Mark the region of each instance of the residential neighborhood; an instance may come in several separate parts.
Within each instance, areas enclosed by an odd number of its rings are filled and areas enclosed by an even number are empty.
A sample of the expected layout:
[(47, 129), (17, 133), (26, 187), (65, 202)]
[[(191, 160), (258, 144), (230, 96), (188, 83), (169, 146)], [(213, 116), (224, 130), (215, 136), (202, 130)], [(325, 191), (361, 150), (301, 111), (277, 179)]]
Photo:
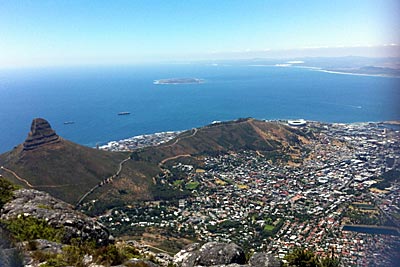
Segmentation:
[(400, 148), (400, 134), (397, 125), (387, 125), (372, 123), (348, 124), (332, 124), (316, 122), (309, 122), (299, 130), (315, 135), (313, 139), (302, 148), (302, 158), (284, 162), (266, 157), (257, 151), (244, 151), (221, 155), (204, 157), (202, 167), (175, 161), (166, 168), (164, 175), (157, 177), (160, 181), (180, 190), (190, 192), (189, 196), (178, 200), (149, 202), (130, 206), (122, 209), (115, 209), (106, 215), (99, 216), (99, 220), (116, 232), (128, 231), (139, 232), (148, 229), (163, 229), (175, 237), (189, 238), (204, 242), (213, 241), (234, 242), (249, 250), (271, 252), (282, 258), (295, 247), (313, 248), (320, 255), (335, 255), (340, 257), (344, 266), (368, 266), (379, 258), (380, 262), (390, 262), (399, 257), (400, 239), (399, 227), (400, 223), (400, 186), (398, 180), (387, 180), (393, 173), (398, 175)]

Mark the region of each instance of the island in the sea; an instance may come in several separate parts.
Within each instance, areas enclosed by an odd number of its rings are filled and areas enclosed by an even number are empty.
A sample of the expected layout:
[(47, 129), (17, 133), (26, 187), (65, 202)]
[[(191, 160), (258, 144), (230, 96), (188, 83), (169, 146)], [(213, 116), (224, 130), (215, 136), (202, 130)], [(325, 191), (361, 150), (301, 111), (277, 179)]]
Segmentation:
[(199, 84), (204, 82), (204, 80), (203, 79), (193, 78), (170, 78), (166, 79), (162, 79), (156, 80), (155, 79), (154, 84)]

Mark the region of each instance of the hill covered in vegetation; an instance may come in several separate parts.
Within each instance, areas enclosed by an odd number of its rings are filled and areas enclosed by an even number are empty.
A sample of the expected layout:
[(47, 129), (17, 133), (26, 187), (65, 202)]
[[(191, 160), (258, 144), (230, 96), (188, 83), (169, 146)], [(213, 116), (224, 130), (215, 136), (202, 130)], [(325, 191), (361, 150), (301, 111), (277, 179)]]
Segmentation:
[(293, 161), (300, 160), (302, 151), (302, 144), (309, 142), (312, 135), (307, 135), (297, 129), (291, 128), (279, 123), (262, 121), (251, 119), (241, 119), (234, 121), (214, 124), (184, 132), (169, 142), (158, 146), (141, 149), (130, 152), (108, 152), (79, 145), (64, 139), (56, 134), (48, 122), (43, 119), (34, 119), (26, 141), (11, 151), (0, 155), (0, 174), (22, 187), (46, 191), (52, 195), (69, 203), (74, 204), (94, 200), (101, 208), (99, 212), (114, 206), (126, 205), (135, 201), (175, 198), (183, 197), (187, 192), (174, 189), (167, 184), (159, 184), (157, 178), (164, 175), (166, 166), (173, 161), (186, 160), (196, 161), (199, 165), (205, 156), (245, 150), (256, 151), (275, 161)]

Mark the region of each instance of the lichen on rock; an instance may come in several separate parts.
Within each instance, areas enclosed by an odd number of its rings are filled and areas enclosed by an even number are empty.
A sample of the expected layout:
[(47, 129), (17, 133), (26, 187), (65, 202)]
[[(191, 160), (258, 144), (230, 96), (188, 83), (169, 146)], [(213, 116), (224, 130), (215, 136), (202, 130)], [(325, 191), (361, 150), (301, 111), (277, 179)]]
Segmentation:
[(73, 209), (73, 206), (55, 198), (44, 192), (30, 189), (20, 189), (13, 192), (14, 193), (13, 199), (4, 205), (2, 210), (0, 219), (8, 221), (12, 220), (21, 216), (29, 217), (30, 216), (37, 219), (46, 221), (48, 225), (57, 229), (63, 228), (64, 234), (62, 240), (63, 243), (68, 243), (73, 239), (78, 239), (82, 241), (94, 241), (99, 245), (107, 245), (110, 241), (111, 237), (108, 230), (104, 226), (93, 219)]

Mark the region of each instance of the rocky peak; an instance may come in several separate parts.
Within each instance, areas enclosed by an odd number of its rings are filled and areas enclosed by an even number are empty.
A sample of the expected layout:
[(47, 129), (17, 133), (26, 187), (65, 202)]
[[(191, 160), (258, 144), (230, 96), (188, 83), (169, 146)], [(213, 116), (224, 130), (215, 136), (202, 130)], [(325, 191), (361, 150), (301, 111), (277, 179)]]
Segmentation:
[(31, 130), (28, 135), (23, 145), (23, 149), (26, 150), (32, 150), (42, 146), (48, 144), (56, 143), (60, 141), (60, 138), (51, 127), (49, 123), (49, 122), (44, 119), (40, 118), (34, 118), (31, 125)]

